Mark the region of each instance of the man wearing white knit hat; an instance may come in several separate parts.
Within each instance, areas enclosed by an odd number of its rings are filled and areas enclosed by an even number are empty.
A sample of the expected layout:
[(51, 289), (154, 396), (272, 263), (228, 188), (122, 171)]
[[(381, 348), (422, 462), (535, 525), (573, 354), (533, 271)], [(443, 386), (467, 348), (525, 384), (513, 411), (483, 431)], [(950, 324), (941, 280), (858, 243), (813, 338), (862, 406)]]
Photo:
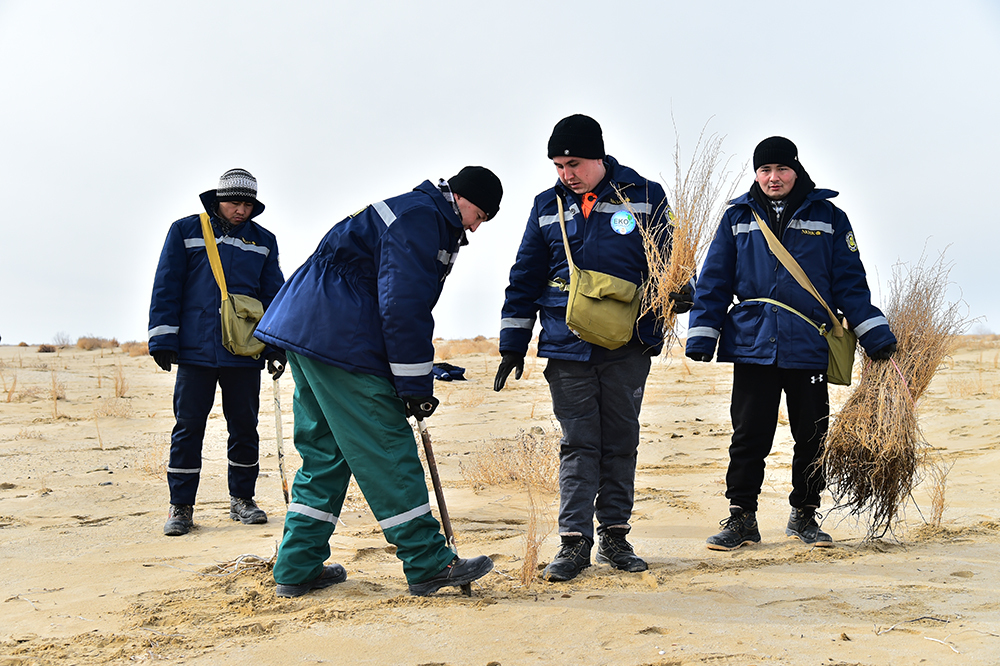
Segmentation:
[(163, 533), (171, 537), (186, 534), (193, 528), (193, 509), (201, 473), (201, 455), (206, 423), (218, 385), (222, 392), (222, 405), (228, 428), (228, 479), (231, 518), (245, 524), (264, 524), (268, 518), (253, 500), (259, 470), (257, 420), (259, 408), (260, 372), (266, 363), (274, 380), (284, 371), (284, 352), (269, 346), (252, 356), (237, 355), (224, 346), (220, 315), (222, 295), (211, 265), (208, 228), (214, 237), (228, 294), (253, 297), (266, 309), (284, 282), (278, 261), (276, 237), (254, 220), (265, 208), (257, 198), (257, 180), (244, 169), (231, 169), (222, 175), (218, 188), (200, 194), (209, 226), (202, 226), (202, 215), (191, 215), (174, 222), (167, 235), (155, 276), (149, 319), (149, 352), (165, 372), (178, 365), (173, 401), (176, 425), (172, 432), (167, 475), (171, 503)]

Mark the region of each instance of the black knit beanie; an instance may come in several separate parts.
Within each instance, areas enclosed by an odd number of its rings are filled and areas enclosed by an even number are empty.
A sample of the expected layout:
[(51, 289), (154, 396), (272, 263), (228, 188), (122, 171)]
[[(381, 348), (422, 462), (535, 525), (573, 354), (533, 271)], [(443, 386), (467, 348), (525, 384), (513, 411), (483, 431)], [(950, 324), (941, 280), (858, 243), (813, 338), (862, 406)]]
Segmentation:
[(487, 168), (479, 166), (466, 166), (456, 175), (448, 179), (448, 184), (452, 192), (465, 198), (478, 207), (487, 215), (487, 219), (491, 219), (497, 214), (502, 197), (503, 191), (501, 182), (497, 176)]
[(602, 131), (598, 122), (592, 118), (579, 114), (574, 114), (561, 120), (556, 124), (548, 143), (548, 155), (550, 159), (559, 156), (569, 156), (587, 159), (601, 159), (605, 156), (605, 152)]
[(774, 136), (761, 141), (755, 149), (753, 157), (753, 167), (755, 171), (762, 165), (771, 164), (778, 164), (792, 168), (800, 176), (804, 171), (798, 159), (797, 148), (793, 142), (786, 138), (778, 136)]

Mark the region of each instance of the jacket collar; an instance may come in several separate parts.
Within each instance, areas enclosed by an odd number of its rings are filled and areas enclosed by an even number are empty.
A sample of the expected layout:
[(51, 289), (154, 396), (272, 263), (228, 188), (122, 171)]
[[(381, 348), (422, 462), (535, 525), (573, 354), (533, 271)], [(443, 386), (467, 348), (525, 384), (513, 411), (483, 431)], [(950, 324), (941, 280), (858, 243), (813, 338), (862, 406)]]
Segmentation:
[(457, 216), (451, 203), (447, 201), (439, 189), (429, 180), (425, 180), (414, 189), (414, 191), (420, 192), (431, 197), (442, 216), (445, 218), (453, 235), (460, 239), (460, 245), (466, 245), (468, 242), (464, 227), (460, 218)]

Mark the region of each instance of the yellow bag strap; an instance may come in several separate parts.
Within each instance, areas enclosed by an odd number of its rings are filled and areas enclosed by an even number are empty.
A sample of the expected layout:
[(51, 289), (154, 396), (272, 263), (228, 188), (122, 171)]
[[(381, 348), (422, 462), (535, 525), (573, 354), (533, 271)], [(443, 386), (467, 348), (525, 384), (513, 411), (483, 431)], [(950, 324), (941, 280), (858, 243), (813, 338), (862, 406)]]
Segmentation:
[(556, 192), (556, 198), (558, 209), (559, 220), (564, 244), (564, 248), (567, 258), (571, 275), (575, 269), (575, 268), (571, 254), (566, 228), (564, 210), (561, 197)]
[(758, 301), (767, 303), (781, 307), (797, 315), (812, 325), (822, 336), (825, 332), (824, 327), (816, 324), (813, 320), (797, 310), (785, 304), (775, 300), (767, 298), (755, 298), (751, 299), (747, 299), (743, 302)]
[[(771, 250), (788, 271), (805, 290), (818, 300), (828, 314), (833, 324), (833, 335), (838, 338), (843, 337), (844, 333), (843, 326), (813, 285), (804, 271), (798, 263), (783, 246), (756, 211), (751, 209), (756, 220)], [(789, 308), (780, 303), (774, 302), (783, 307)], [(766, 300), (764, 299), (748, 299), (752, 300)]]
[(208, 254), (213, 273), (220, 289), (222, 302), (228, 300), (228, 292), (219, 254), (214, 235), (207, 213), (201, 213), (200, 218), (201, 224), (206, 250)]

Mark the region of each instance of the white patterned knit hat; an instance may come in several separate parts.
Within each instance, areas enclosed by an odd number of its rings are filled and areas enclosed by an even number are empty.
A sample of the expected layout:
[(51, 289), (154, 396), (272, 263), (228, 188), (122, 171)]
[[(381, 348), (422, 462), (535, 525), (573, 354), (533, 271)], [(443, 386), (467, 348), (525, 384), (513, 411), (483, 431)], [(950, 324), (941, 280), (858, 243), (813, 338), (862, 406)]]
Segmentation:
[(257, 181), (247, 170), (237, 168), (226, 171), (221, 177), (216, 192), (216, 201), (256, 201), (257, 187)]

